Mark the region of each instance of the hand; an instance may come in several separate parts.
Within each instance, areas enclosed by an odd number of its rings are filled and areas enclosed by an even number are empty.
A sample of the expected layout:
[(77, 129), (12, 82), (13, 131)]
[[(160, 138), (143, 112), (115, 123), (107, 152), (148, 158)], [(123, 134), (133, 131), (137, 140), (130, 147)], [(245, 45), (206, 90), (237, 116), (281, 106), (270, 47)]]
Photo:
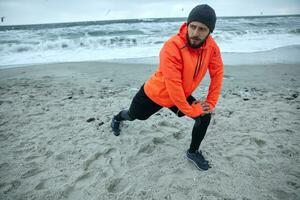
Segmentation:
[(203, 109), (203, 111), (207, 112), (211, 112), (209, 105), (207, 102), (200, 102)]
[(199, 103), (200, 103), (203, 111), (203, 112), (202, 116), (203, 115), (210, 113), (211, 113), (210, 107), (209, 107), (208, 103), (203, 101), (197, 100), (196, 101), (192, 102), (196, 104)]

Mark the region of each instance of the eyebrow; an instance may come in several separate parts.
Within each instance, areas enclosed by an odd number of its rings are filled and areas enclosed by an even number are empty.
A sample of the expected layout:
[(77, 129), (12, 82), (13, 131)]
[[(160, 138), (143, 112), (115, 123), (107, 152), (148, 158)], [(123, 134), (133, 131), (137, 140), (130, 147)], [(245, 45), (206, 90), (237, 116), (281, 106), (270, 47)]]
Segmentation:
[(199, 26), (194, 24), (190, 24), (191, 26), (196, 27), (203, 29), (209, 29), (206, 27), (201, 25)]

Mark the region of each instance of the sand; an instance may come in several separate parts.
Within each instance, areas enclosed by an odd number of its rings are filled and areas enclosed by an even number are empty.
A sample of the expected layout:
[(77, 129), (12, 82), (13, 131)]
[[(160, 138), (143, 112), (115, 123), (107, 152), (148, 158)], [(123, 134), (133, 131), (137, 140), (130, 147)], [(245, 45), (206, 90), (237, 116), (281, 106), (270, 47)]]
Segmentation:
[[(225, 66), (225, 76), (222, 94), (213, 115), (212, 121), (201, 148), (205, 157), (210, 161), (212, 168), (205, 172), (197, 170), (195, 166), (184, 157), (190, 142), (193, 121), (187, 117), (178, 118), (167, 109), (163, 109), (146, 121), (125, 122), (122, 126), (122, 134), (118, 137), (114, 136), (110, 129), (110, 118), (122, 109), (128, 108), (132, 98), (143, 83), (155, 69), (155, 65), (143, 65), (91, 62), (80, 62), (76, 63), (46, 64), (0, 70), (0, 199), (42, 199), (79, 199), (116, 199), (120, 200), (133, 199), (197, 200), (232, 199), (265, 199), (269, 200), (300, 199), (300, 117), (299, 113), (300, 71), (300, 64), (252, 65)], [(193, 96), (204, 98), (210, 81), (206, 79)]]

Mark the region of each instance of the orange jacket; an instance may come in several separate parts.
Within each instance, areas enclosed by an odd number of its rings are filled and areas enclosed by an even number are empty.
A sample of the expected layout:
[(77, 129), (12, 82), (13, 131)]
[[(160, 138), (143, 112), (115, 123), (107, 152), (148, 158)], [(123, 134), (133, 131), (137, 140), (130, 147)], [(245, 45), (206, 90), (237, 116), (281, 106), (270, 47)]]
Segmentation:
[(173, 36), (168, 40), (165, 43), (160, 52), (160, 62), (157, 70), (144, 85), (145, 92), (150, 99), (156, 103), (164, 107), (171, 107), (175, 105), (179, 108), (179, 110), (188, 116), (193, 117), (197, 117), (203, 113), (202, 107), (199, 103), (190, 105), (186, 100), (198, 86), (204, 77), (208, 68), (211, 80), (208, 93), (206, 100), (211, 110), (214, 108), (218, 100), (221, 90), (223, 75), (223, 64), (219, 48), (213, 38), (210, 35), (200, 49), (194, 49), (187, 45), (187, 25), (185, 22), (180, 28), (179, 34)]

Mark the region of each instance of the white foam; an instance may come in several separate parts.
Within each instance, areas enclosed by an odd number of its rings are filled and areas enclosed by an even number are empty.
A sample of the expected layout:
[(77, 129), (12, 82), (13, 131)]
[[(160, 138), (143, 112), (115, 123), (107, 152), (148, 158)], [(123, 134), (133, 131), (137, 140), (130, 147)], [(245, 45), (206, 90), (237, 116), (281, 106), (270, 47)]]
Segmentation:
[[(38, 28), (31, 27), (26, 29), (14, 29), (3, 31), (0, 28), (0, 66), (41, 63), (83, 61), (96, 60), (110, 60), (134, 58), (157, 57), (164, 42), (172, 35), (176, 34), (180, 26), (183, 21), (169, 21), (161, 22), (150, 19), (135, 23), (125, 23), (89, 24), (79, 23), (73, 26), (67, 26), (59, 25), (56, 27), (45, 26)], [(252, 19), (244, 18), (222, 19), (219, 20), (213, 35), (223, 53), (245, 53), (267, 51), (278, 48), (293, 45), (300, 45), (299, 23), (298, 21), (299, 17), (292, 17), (280, 18), (256, 18)]]

